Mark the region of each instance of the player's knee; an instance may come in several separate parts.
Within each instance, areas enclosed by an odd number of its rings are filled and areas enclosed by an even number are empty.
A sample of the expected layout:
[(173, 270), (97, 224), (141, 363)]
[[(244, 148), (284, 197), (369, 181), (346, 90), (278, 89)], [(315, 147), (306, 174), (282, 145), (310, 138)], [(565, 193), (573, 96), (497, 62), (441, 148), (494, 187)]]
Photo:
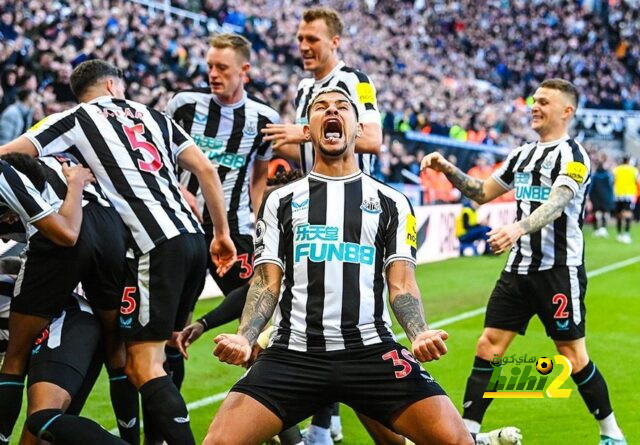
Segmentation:
[(558, 348), (559, 353), (563, 355), (568, 359), (571, 364), (572, 369), (572, 373), (576, 373), (583, 369), (589, 362), (589, 357), (586, 351), (577, 351), (572, 349), (566, 348)]
[(43, 410), (37, 411), (27, 417), (25, 424), (26, 427), (30, 433), (37, 437), (41, 437), (46, 440), (45, 433), (47, 427), (58, 417), (63, 414), (63, 411), (59, 409), (45, 409)]
[(476, 355), (487, 360), (493, 359), (494, 354), (503, 355), (505, 348), (503, 342), (500, 341), (499, 337), (488, 332), (484, 332), (480, 337), (477, 342), (476, 349)]

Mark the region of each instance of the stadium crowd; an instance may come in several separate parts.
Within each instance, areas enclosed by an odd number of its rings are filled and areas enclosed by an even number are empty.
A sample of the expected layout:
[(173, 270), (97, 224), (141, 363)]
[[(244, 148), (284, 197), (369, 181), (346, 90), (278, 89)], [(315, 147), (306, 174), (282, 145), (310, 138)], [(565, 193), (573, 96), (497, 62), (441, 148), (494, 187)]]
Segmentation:
[[(480, 14), (478, 4), (470, 0), (440, 2), (428, 9), (424, 1), (407, 2), (338, 0), (330, 3), (342, 12), (348, 25), (343, 41), (345, 63), (369, 73), (378, 91), (385, 135), (413, 130), (471, 141), (513, 146), (531, 138), (527, 124), (527, 102), (536, 84), (548, 75), (572, 80), (584, 92), (580, 107), (640, 109), (640, 47), (637, 29), (640, 6), (633, 2), (620, 2), (606, 10), (605, 2), (589, 2), (597, 7), (589, 11), (578, 2), (489, 2)], [(195, 86), (206, 86), (206, 48), (210, 27), (187, 19), (166, 20), (164, 16), (132, 2), (114, 1), (82, 1), (1, 0), (0, 37), (1, 109), (15, 101), (20, 88), (36, 89), (39, 96), (33, 100), (35, 117), (65, 108), (73, 99), (68, 84), (72, 67), (89, 58), (104, 58), (124, 70), (130, 98), (163, 109), (173, 92)], [(291, 121), (296, 84), (304, 76), (294, 35), (302, 10), (313, 2), (307, 1), (292, 3), (276, 0), (230, 3), (222, 0), (174, 0), (175, 5), (205, 13), (214, 23), (213, 29), (225, 28), (245, 34), (252, 43), (255, 54), (248, 89), (265, 98)]]

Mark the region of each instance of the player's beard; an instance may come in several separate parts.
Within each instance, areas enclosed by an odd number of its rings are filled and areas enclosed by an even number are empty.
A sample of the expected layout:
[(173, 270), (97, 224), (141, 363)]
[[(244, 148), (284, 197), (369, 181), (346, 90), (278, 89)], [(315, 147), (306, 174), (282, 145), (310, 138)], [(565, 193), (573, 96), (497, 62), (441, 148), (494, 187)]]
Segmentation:
[(355, 137), (351, 137), (352, 140), (345, 140), (344, 145), (340, 149), (336, 150), (335, 149), (331, 150), (325, 149), (320, 141), (318, 144), (318, 146), (322, 154), (329, 157), (335, 158), (343, 156), (347, 150), (350, 144), (355, 144)]

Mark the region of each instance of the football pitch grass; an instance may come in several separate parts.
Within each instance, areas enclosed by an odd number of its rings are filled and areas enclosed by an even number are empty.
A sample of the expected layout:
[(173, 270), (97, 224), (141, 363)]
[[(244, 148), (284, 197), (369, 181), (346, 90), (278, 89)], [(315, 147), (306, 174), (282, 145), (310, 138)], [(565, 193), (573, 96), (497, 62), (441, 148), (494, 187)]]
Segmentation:
[[(638, 393), (640, 349), (640, 231), (637, 226), (633, 232), (634, 244), (626, 245), (615, 242), (615, 234), (607, 239), (594, 238), (590, 228), (586, 229), (586, 267), (590, 277), (587, 290), (587, 343), (590, 355), (606, 379), (617, 419), (630, 444), (640, 443), (640, 417), (637, 413), (639, 398)], [(480, 310), (486, 303), (491, 290), (506, 260), (504, 256), (461, 258), (419, 266), (416, 272), (428, 320), (432, 324), (443, 320), (450, 337), (447, 343), (450, 352), (438, 361), (423, 365), (448, 393), (456, 407), (460, 408), (465, 385), (474, 356), (475, 344), (483, 325), (483, 316)], [(568, 379), (561, 387), (574, 389), (568, 399), (499, 399), (493, 401), (484, 419), (483, 430), (514, 424), (522, 429), (525, 444), (598, 444), (598, 428), (585, 406), (572, 380)], [(213, 339), (217, 333), (235, 332), (236, 323), (204, 334), (189, 350), (190, 358), (186, 363), (186, 376), (182, 392), (190, 408), (191, 424), (198, 444), (204, 438), (209, 424), (226, 392), (243, 373), (244, 369), (220, 363), (212, 354)], [(552, 356), (557, 353), (538, 320), (534, 317), (525, 336), (518, 336), (509, 349), (509, 354), (544, 356)], [(110, 405), (106, 376), (103, 372), (82, 414), (100, 422), (106, 429), (113, 429), (116, 425)], [(373, 444), (351, 409), (342, 404), (341, 409), (345, 445)], [(220, 299), (201, 300), (196, 307), (196, 317), (217, 306)], [(549, 376), (554, 377), (561, 373), (558, 365)], [(14, 430), (12, 443), (16, 443), (20, 433)], [(396, 323), (395, 332), (402, 332)]]

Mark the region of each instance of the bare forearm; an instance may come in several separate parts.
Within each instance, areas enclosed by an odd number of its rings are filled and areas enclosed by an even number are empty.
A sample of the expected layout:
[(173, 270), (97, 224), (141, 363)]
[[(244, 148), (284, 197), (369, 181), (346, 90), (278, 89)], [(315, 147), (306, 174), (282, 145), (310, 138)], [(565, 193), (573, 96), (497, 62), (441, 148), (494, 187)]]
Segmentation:
[(271, 279), (271, 281), (267, 275), (265, 268), (260, 266), (256, 268), (254, 277), (248, 293), (239, 328), (238, 333), (246, 338), (251, 346), (253, 345), (273, 314), (278, 301), (279, 290), (278, 288), (280, 281)]
[(573, 192), (569, 187), (561, 186), (552, 190), (548, 200), (533, 212), (528, 217), (521, 220), (519, 224), (524, 233), (532, 233), (540, 230), (562, 215), (564, 209), (573, 197)]
[(200, 172), (196, 173), (206, 204), (214, 225), (215, 234), (219, 236), (224, 234), (228, 234), (229, 230), (224, 199), (224, 195), (219, 177), (215, 170), (211, 169), (204, 173)]
[(482, 203), (486, 202), (486, 198), (484, 190), (484, 181), (480, 179), (469, 176), (456, 167), (451, 165), (450, 169), (444, 173), (448, 179), (456, 188), (460, 190), (463, 195), (477, 202)]
[(57, 213), (65, 220), (65, 224), (69, 231), (78, 235), (80, 231), (82, 222), (82, 196), (84, 187), (84, 183), (68, 183), (67, 192), (64, 200)]

